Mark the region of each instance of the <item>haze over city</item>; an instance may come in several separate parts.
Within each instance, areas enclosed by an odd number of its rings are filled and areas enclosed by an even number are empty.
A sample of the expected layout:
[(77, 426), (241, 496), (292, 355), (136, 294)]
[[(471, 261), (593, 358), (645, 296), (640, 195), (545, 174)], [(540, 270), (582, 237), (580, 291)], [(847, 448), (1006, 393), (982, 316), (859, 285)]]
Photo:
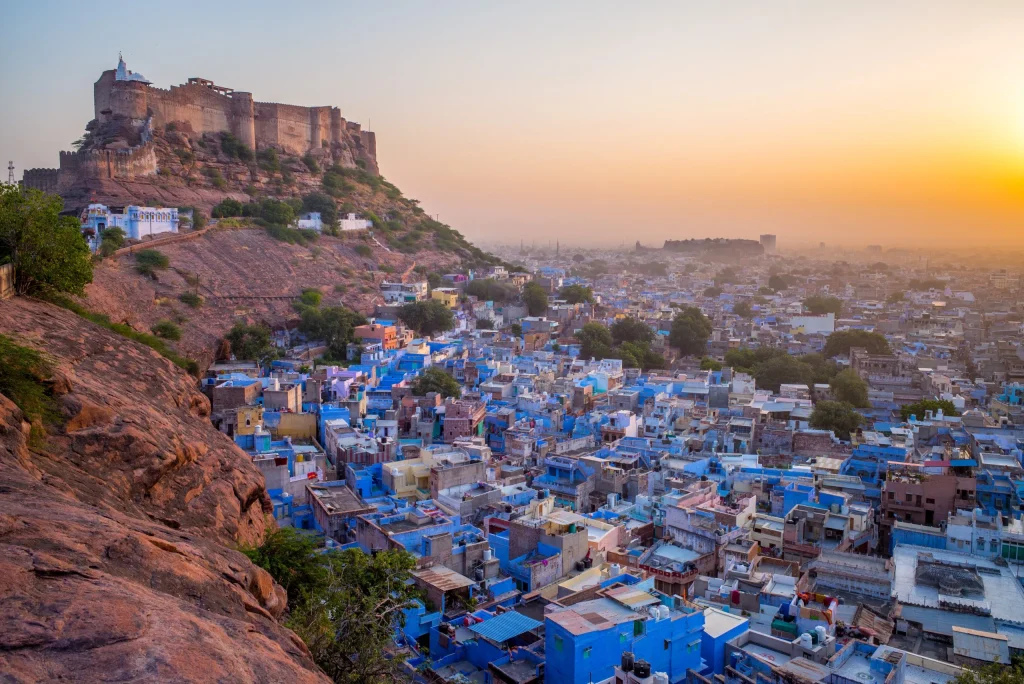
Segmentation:
[[(382, 173), (467, 237), (481, 241), (515, 238), (601, 244), (711, 235), (746, 237), (774, 231), (784, 243), (869, 241), (908, 246), (926, 240), (1019, 245), (1024, 205), (1024, 5), (1016, 2), (956, 3), (925, 2), (828, 4), (806, 2), (713, 4), (658, 3), (639, 7), (608, 3), (499, 5), (473, 3), (297, 6), (285, 13), (278, 3), (177, 3), (175, 13), (160, 5), (113, 2), (35, 2), (7, 6), (0, 34), (9, 62), (0, 89), (6, 109), (0, 151), (19, 168), (52, 165), (53, 155), (80, 136), (91, 109), (91, 83), (123, 53), (128, 64), (163, 89), (195, 75), (275, 101), (315, 105), (336, 103), (347, 117), (386, 135), (379, 151)], [(142, 30), (125, 30), (127, 17)], [(275, 21), (255, 21), (269, 11)]]

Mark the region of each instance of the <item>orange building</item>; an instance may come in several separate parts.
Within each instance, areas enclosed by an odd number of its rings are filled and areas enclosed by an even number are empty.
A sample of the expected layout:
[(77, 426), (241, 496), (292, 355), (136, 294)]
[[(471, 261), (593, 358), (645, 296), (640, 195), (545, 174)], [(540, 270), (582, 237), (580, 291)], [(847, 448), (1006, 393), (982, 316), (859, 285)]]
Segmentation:
[(396, 326), (376, 324), (368, 324), (356, 327), (353, 333), (354, 338), (361, 343), (380, 343), (385, 351), (390, 350), (398, 349), (397, 330)]

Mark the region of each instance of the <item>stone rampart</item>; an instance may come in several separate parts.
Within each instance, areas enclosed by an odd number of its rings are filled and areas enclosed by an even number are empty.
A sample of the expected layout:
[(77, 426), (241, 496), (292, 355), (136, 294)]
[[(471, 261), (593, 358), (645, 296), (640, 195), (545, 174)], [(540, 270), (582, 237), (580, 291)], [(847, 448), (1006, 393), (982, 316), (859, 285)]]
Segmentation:
[(255, 102), (250, 93), (221, 88), (200, 79), (185, 84), (162, 89), (134, 81), (117, 81), (115, 71), (105, 71), (95, 85), (94, 92), (96, 118), (101, 124), (116, 117), (141, 120), (151, 116), (154, 127), (163, 127), (172, 122), (187, 123), (195, 133), (230, 132), (255, 150), (273, 146), (292, 154), (301, 155), (324, 146), (341, 145), (348, 148), (353, 160), (361, 159), (376, 171), (376, 141), (373, 132), (363, 131), (358, 123), (346, 121), (336, 106), (306, 107), (279, 103)]
[(60, 166), (57, 176), (57, 188), (61, 190), (82, 179), (113, 179), (132, 180), (157, 173), (157, 159), (155, 150), (151, 142), (133, 148), (122, 150), (96, 150), (77, 152), (60, 151)]
[(58, 188), (58, 169), (52, 168), (36, 168), (24, 170), (22, 185), (26, 188), (39, 190), (49, 193), (55, 193)]

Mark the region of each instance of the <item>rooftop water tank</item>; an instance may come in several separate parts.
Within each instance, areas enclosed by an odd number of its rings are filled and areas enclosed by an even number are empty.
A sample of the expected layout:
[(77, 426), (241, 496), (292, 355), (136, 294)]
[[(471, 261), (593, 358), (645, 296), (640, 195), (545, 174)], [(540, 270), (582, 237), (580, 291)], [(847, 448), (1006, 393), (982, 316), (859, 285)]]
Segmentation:
[(663, 672), (656, 672), (653, 676), (653, 684), (669, 684), (669, 679), (667, 674)]
[(634, 653), (626, 651), (622, 653), (621, 662), (621, 669), (627, 673), (632, 671), (634, 667)]
[(824, 644), (826, 640), (827, 636), (827, 631), (825, 627), (821, 625), (815, 626), (815, 630), (818, 636), (818, 641), (820, 644)]
[(800, 645), (804, 648), (810, 650), (813, 646), (813, 642), (810, 633), (804, 633), (799, 637)]
[(634, 667), (634, 673), (636, 677), (641, 680), (650, 676), (650, 664), (644, 660), (637, 660)]

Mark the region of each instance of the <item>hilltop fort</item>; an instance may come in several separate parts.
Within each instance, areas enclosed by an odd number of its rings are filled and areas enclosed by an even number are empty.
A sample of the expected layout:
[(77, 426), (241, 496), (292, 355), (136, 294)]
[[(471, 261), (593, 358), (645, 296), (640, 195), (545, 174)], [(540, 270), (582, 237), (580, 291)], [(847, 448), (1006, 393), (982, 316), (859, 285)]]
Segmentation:
[(207, 79), (190, 77), (185, 84), (164, 89), (155, 87), (140, 74), (129, 71), (122, 58), (115, 69), (104, 71), (94, 85), (94, 118), (87, 126), (81, 149), (76, 152), (61, 152), (59, 169), (29, 169), (24, 174), (24, 185), (51, 192), (65, 191), (79, 182), (98, 179), (115, 180), (135, 180), (158, 173), (158, 158), (151, 141), (154, 132), (176, 128), (192, 134), (229, 134), (251, 150), (276, 149), (283, 153), (299, 156), (310, 154), (316, 159), (350, 167), (359, 166), (373, 173), (378, 173), (375, 134), (344, 118), (338, 108), (329, 106), (309, 107), (255, 101), (251, 93), (220, 86)]

